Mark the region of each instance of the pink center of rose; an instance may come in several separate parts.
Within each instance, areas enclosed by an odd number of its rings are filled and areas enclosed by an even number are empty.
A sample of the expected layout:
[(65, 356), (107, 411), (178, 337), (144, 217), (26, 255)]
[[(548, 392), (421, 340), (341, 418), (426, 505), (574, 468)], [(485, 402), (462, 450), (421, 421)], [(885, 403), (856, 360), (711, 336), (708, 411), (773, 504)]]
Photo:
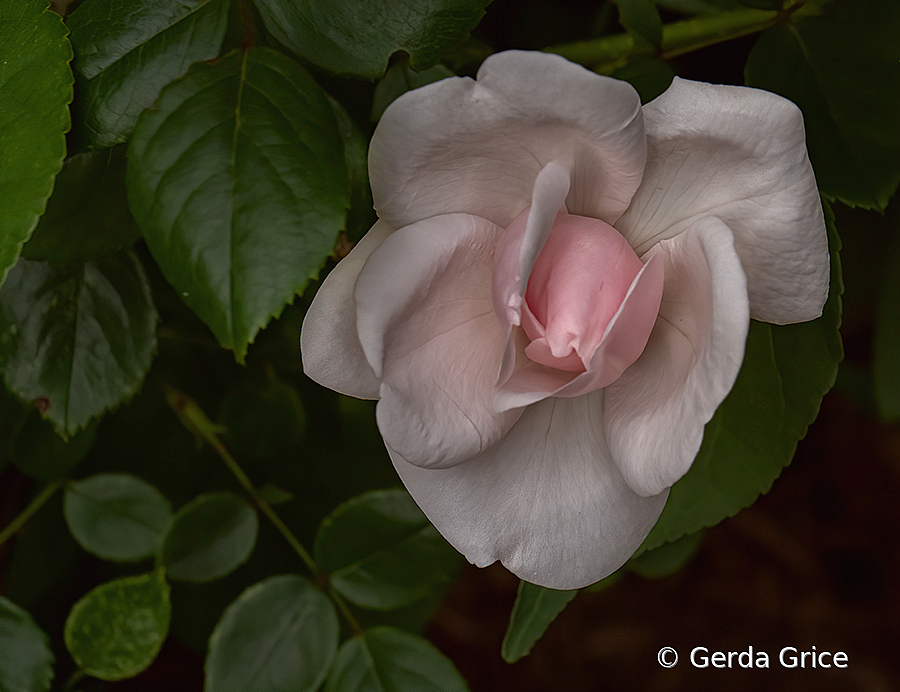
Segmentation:
[[(616, 380), (626, 368), (635, 362), (645, 348), (658, 314), (663, 288), (663, 275), (661, 261), (645, 267), (625, 238), (610, 225), (598, 219), (572, 215), (562, 212), (557, 217), (531, 271), (516, 324), (520, 324), (530, 341), (524, 352), (530, 360), (550, 368), (576, 373), (595, 372), (596, 380), (592, 389), (604, 387)], [(513, 221), (501, 238), (496, 257), (509, 256), (510, 244), (521, 246), (529, 213), (527, 209)]]

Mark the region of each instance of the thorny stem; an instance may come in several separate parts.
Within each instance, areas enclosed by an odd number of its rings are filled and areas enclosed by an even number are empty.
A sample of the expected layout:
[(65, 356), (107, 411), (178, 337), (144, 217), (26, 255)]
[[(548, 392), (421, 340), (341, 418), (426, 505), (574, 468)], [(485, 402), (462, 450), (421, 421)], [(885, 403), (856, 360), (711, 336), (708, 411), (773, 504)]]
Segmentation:
[(747, 8), (701, 16), (665, 25), (660, 46), (656, 47), (640, 40), (636, 41), (631, 34), (620, 34), (587, 41), (548, 47), (546, 51), (560, 55), (572, 61), (586, 66), (601, 74), (609, 74), (625, 66), (634, 59), (655, 57), (665, 60), (706, 47), (765, 30), (781, 22), (791, 22), (802, 16), (817, 14), (821, 11), (821, 4), (830, 0), (787, 0), (781, 10), (762, 10)]
[(19, 515), (12, 520), (0, 533), (0, 546), (19, 531), (24, 525), (52, 496), (65, 482), (66, 479), (61, 478), (51, 482), (39, 493), (32, 500)]
[(166, 385), (166, 397), (169, 404), (187, 428), (205, 440), (210, 445), (243, 487), (260, 510), (271, 522), (309, 569), (318, 587), (330, 596), (355, 633), (362, 634), (364, 630), (350, 611), (345, 601), (329, 582), (328, 575), (320, 569), (311, 556), (258, 490), (218, 437), (221, 427), (213, 423), (194, 400), (185, 394)]

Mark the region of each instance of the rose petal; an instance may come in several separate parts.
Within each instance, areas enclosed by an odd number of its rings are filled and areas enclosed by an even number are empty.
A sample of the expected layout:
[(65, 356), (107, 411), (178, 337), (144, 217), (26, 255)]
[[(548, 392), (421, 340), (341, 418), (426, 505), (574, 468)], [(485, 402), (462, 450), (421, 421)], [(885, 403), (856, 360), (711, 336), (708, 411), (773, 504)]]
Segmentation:
[(522, 324), (522, 305), (531, 271), (546, 242), (557, 216), (563, 211), (570, 184), (569, 172), (556, 161), (552, 161), (541, 169), (534, 181), (534, 188), (531, 195), (531, 206), (516, 217), (506, 230), (501, 234), (494, 252), (494, 272), (491, 284), (491, 293), (497, 318), (505, 326)]
[(308, 310), (302, 326), (300, 341), (304, 372), (317, 383), (344, 394), (364, 399), (377, 399), (380, 383), (368, 363), (359, 342), (356, 325), (356, 306), (353, 293), (358, 275), (369, 256), (394, 229), (379, 220), (342, 261), (330, 272), (316, 294)]
[(599, 218), (613, 224), (625, 210), (641, 179), (646, 153), (638, 94), (627, 83), (598, 75), (552, 54), (511, 51), (490, 56), (478, 71), (478, 81), (454, 77), (406, 93), (389, 106), (375, 131), (370, 147), (369, 164), (375, 207), (380, 217), (397, 228), (437, 214), (457, 212), (472, 213), (506, 228), (530, 202), (534, 178), (549, 161), (559, 160), (572, 174), (572, 185), (566, 201), (569, 212)]
[(520, 578), (551, 589), (580, 589), (612, 573), (630, 557), (650, 531), (665, 504), (667, 493), (644, 499), (629, 489), (610, 457), (603, 433), (603, 392), (574, 399), (550, 399), (530, 407), (502, 440), (465, 464), (448, 469), (423, 469), (410, 464), (388, 445), (395, 467), (414, 499), (445, 538), (477, 566), (485, 566), (499, 560)]
[(374, 373), (381, 378), (380, 399), (376, 412), (379, 428), (387, 444), (400, 452), (409, 462), (428, 467), (445, 467), (469, 459), (501, 437), (522, 413), (518, 411), (495, 414), (491, 401), (503, 351), (506, 331), (498, 322), (491, 301), (492, 252), (501, 229), (484, 219), (462, 214), (435, 217), (397, 230), (371, 254), (356, 283), (357, 324), (360, 342)]
[(643, 355), (606, 390), (605, 426), (611, 453), (629, 486), (639, 495), (652, 496), (670, 486), (688, 470), (700, 446), (704, 427), (732, 387), (742, 362), (749, 323), (749, 310), (745, 278), (730, 229), (716, 217), (706, 217), (678, 236), (655, 245), (647, 255), (665, 260), (665, 286), (657, 322)]
[(676, 236), (704, 216), (718, 216), (733, 230), (737, 252), (746, 271), (752, 318), (783, 325), (819, 317), (827, 296), (829, 279), (827, 243), (820, 200), (806, 149), (802, 116), (795, 104), (768, 92), (740, 87), (708, 85), (676, 78), (669, 90), (643, 108), (649, 148), (646, 173), (628, 211), (616, 225), (641, 255), (659, 240)]

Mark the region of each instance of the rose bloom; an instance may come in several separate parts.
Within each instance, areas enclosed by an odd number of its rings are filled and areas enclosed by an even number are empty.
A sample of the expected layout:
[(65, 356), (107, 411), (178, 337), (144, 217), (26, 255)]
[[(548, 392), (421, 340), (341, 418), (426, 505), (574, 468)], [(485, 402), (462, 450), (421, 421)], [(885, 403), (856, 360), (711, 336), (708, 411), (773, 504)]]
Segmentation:
[(346, 395), (377, 400), (377, 422), (394, 465), (408, 491), (445, 538), (477, 566), (498, 561), (526, 581), (560, 590), (582, 587), (611, 574), (633, 554), (656, 522), (672, 485), (688, 470), (701, 444), (704, 427), (728, 393), (741, 366), (750, 318), (783, 325), (819, 317), (828, 292), (829, 260), (822, 208), (806, 150), (801, 113), (793, 104), (768, 92), (677, 79), (662, 96), (642, 107), (634, 88), (546, 53), (505, 52), (486, 59), (475, 80), (453, 77), (407, 93), (388, 107), (372, 139), (368, 166), (379, 221), (322, 283), (304, 322), (301, 347), (305, 371), (313, 380)]

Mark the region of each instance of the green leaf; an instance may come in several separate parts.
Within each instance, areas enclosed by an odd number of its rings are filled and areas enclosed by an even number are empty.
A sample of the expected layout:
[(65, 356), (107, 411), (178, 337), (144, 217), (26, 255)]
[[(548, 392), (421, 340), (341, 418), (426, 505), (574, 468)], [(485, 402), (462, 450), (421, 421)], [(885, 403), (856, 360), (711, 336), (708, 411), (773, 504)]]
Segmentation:
[(155, 329), (157, 318), (144, 270), (131, 251), (120, 251), (84, 264), (57, 265), (20, 260), (0, 292), (0, 368), (9, 389), (24, 401), (32, 401), (64, 438), (73, 435), (93, 418), (116, 406), (136, 393), (149, 367), (156, 345)]
[(440, 64), (420, 72), (412, 70), (405, 59), (394, 63), (387, 71), (377, 85), (374, 92), (371, 119), (375, 121), (379, 120), (389, 105), (400, 96), (409, 91), (455, 75), (451, 70)]
[(900, 419), (900, 234), (895, 233), (889, 249), (883, 284), (878, 303), (874, 341), (873, 370), (875, 398), (879, 414), (885, 421), (892, 422)]
[(332, 73), (374, 79), (386, 72), (390, 55), (402, 50), (409, 54), (412, 67), (417, 70), (427, 69), (438, 62), (441, 51), (460, 43), (479, 22), (490, 0), (294, 0), (288, 3), (281, 0), (254, 0), (266, 27), (278, 41), (302, 58)]
[(258, 519), (255, 511), (245, 501), (230, 493), (212, 493), (199, 496), (183, 507), (176, 513), (160, 547), (158, 557), (159, 564), (167, 568), (167, 574), (171, 579), (198, 582), (210, 581), (224, 576), (246, 562), (255, 546), (258, 529)]
[(50, 689), (53, 673), (54, 658), (47, 635), (35, 623), (29, 614), (10, 600), (0, 596), (0, 689), (4, 692), (45, 692)]
[(314, 692), (323, 681), (334, 658), (338, 643), (339, 625), (332, 603), (305, 579), (295, 575), (282, 575), (269, 578), (249, 588), (225, 610), (210, 638), (205, 666), (206, 678), (204, 692)]
[(468, 689), (465, 681), (449, 659), (425, 640), (417, 636), (387, 627), (375, 627), (358, 636), (351, 638), (341, 646), (325, 687), (325, 692), (464, 692)]
[(149, 666), (158, 653), (167, 635), (171, 612), (168, 587), (161, 569), (151, 573), (117, 579), (98, 586), (89, 592), (72, 607), (64, 627), (64, 638), (66, 646), (76, 663), (85, 673), (104, 680), (119, 680), (135, 676)]
[(162, 87), (183, 74), (191, 63), (214, 58), (218, 55), (226, 30), (230, 1), (223, 0), (85, 0), (67, 19), (76, 56), (74, 65), (80, 89), (78, 106), (83, 122), (83, 136), (91, 147), (108, 147), (127, 140), (140, 113), (154, 103)]
[(790, 463), (797, 445), (818, 412), (822, 396), (833, 386), (843, 351), (840, 335), (842, 282), (839, 253), (840, 244), (830, 207), (826, 203), (825, 212), (831, 258), (831, 280), (829, 296), (821, 317), (809, 322), (783, 326), (751, 322), (744, 361), (733, 388), (705, 429), (702, 446), (689, 472), (672, 487), (661, 517), (643, 544), (642, 549), (648, 550), (715, 524), (753, 503), (760, 494), (767, 492), (784, 467)]
[(270, 374), (261, 381), (248, 382), (238, 386), (225, 397), (220, 408), (219, 417), (228, 434), (228, 447), (237, 458), (262, 458), (283, 455), (298, 444), (305, 430), (305, 414), (299, 397), (295, 389)]
[(900, 43), (900, 5), (894, 0), (870, 0), (866, 2), (833, 2), (825, 5), (821, 15), (797, 19), (796, 24), (781, 23), (763, 33), (749, 56), (745, 70), (746, 84), (779, 93), (795, 102), (803, 110), (809, 151), (820, 188), (825, 195), (855, 206), (883, 210), (900, 181)]
[(654, 46), (659, 47), (662, 42), (662, 21), (653, 0), (615, 0), (619, 10), (619, 21), (627, 30), (639, 36)]
[(345, 226), (345, 230), (350, 240), (355, 242), (362, 238), (375, 222), (376, 218), (373, 206), (372, 195), (368, 175), (368, 138), (364, 136), (342, 105), (333, 98), (328, 96), (342, 140), (350, 187), (350, 203)]
[(303, 68), (286, 57), (268, 48), (255, 48), (245, 53), (234, 54), (213, 65), (201, 64), (163, 91), (158, 106), (142, 115), (130, 146), (128, 172), (129, 201), (150, 249), (167, 278), (220, 341), (242, 360), (256, 333), (317, 275), (344, 225), (349, 198), (349, 184), (340, 132), (331, 106), (323, 91)]
[(459, 564), (459, 555), (439, 534), (405, 491), (400, 489), (368, 492), (341, 505), (323, 520), (316, 537), (314, 555), (321, 570), (328, 572), (332, 586), (353, 603), (366, 608), (387, 610), (405, 606), (428, 597), (453, 580)]
[(705, 531), (699, 531), (695, 533), (686, 535), (672, 543), (666, 543), (652, 550), (644, 552), (626, 563), (626, 568), (631, 571), (646, 579), (659, 579), (675, 573), (688, 563), (695, 554), (700, 545)]
[(95, 259), (112, 250), (130, 247), (141, 236), (128, 208), (124, 183), (125, 167), (125, 147), (117, 147), (112, 149), (77, 154), (66, 160), (56, 182), (53, 194), (47, 203), (47, 208), (31, 238), (22, 249), (22, 257), (28, 260), (62, 262), (83, 262)]
[(91, 449), (97, 427), (91, 426), (79, 432), (67, 441), (54, 431), (52, 424), (41, 416), (37, 409), (32, 409), (15, 430), (10, 445), (10, 453), (13, 463), (24, 473), (38, 480), (49, 481), (65, 475), (73, 469)]
[(501, 646), (502, 657), (508, 663), (512, 663), (527, 655), (549, 626), (568, 604), (577, 595), (578, 590), (563, 591), (544, 588), (524, 581), (520, 581), (516, 600), (510, 618), (509, 624)]
[(671, 84), (675, 74), (667, 62), (655, 57), (637, 59), (612, 73), (612, 77), (629, 82), (639, 93), (642, 103), (647, 103), (663, 93)]
[(64, 513), (68, 527), (73, 536), (85, 550), (104, 559), (124, 562), (140, 560), (154, 555), (172, 518), (170, 504), (154, 486), (132, 475), (106, 472), (69, 484), (64, 495)]
[(18, 0), (0, 3), (0, 211), (0, 286), (18, 257), (24, 242), (28, 239), (45, 207), (66, 153), (65, 135), (70, 126), (68, 103), (73, 99), (72, 74), (68, 63), (73, 55), (66, 28), (57, 14), (51, 11), (44, 0)]

